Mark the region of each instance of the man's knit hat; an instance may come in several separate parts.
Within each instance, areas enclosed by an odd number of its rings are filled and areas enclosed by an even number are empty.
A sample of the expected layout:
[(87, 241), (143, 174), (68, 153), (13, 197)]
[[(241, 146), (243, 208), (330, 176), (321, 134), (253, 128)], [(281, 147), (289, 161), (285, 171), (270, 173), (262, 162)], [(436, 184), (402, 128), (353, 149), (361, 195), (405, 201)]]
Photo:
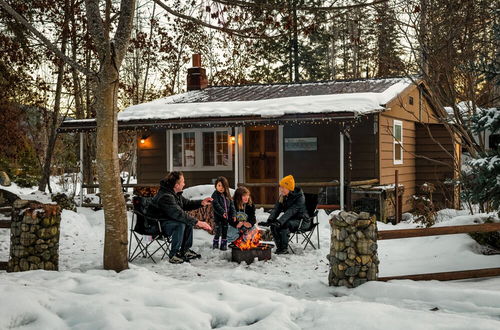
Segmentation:
[(283, 187), (286, 188), (291, 191), (294, 191), (295, 187), (295, 181), (292, 175), (287, 175), (289, 176), (286, 176), (281, 180), (279, 184)]

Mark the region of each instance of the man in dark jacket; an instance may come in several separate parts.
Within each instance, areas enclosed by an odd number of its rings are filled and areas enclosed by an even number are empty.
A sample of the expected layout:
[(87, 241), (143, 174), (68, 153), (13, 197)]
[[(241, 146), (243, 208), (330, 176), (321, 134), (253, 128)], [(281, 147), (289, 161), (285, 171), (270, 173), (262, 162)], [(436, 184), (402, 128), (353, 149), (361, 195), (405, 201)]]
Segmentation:
[(159, 219), (162, 227), (162, 232), (171, 237), (171, 247), (168, 260), (172, 263), (181, 263), (188, 260), (201, 257), (202, 256), (190, 249), (193, 242), (193, 229), (194, 225), (206, 230), (211, 230), (211, 227), (207, 223), (197, 220), (186, 213), (186, 211), (194, 210), (211, 203), (212, 198), (208, 197), (203, 200), (190, 200), (183, 197), (182, 192), (185, 184), (184, 177), (182, 172), (175, 171), (169, 173), (165, 178), (160, 181), (160, 188), (157, 194), (153, 197), (150, 205), (147, 211), (148, 216)]
[[(281, 180), (279, 189), (280, 193), (279, 199), (271, 212), (267, 222), (259, 223), (259, 225), (270, 226), (277, 249), (276, 254), (288, 254), (288, 249), (289, 233), (297, 231), (302, 219), (302, 228), (309, 227), (309, 219), (305, 204), (305, 197), (301, 188), (295, 186), (295, 182), (292, 175), (288, 175)], [(280, 216), (279, 216), (282, 212), (284, 213)]]

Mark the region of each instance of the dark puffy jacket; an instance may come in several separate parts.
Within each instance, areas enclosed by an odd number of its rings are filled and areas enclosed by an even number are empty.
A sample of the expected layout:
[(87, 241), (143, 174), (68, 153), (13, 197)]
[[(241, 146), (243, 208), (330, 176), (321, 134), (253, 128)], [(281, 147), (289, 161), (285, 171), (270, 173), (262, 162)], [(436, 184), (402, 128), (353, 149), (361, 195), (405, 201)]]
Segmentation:
[(200, 208), (202, 205), (202, 200), (190, 200), (183, 197), (182, 192), (176, 193), (171, 188), (161, 185), (159, 191), (152, 199), (150, 204), (147, 209), (147, 215), (157, 219), (169, 221), (176, 221), (184, 223), (188, 225), (195, 225), (198, 220), (188, 215), (186, 211), (194, 210)]
[[(236, 214), (234, 205), (233, 201), (229, 199), (221, 193), (216, 190), (212, 195), (213, 200), (212, 204), (214, 215), (214, 221), (217, 223), (222, 223), (231, 221)], [(227, 206), (227, 213), (228, 217), (226, 220), (223, 216), (225, 212), (225, 205)], [(225, 199), (225, 203), (224, 202)]]
[[(300, 187), (296, 187), (294, 191), (290, 191), (288, 195), (283, 197), (282, 202), (278, 201), (275, 205), (268, 218), (268, 222), (273, 222), (278, 221), (281, 227), (288, 221), (293, 219), (295, 220), (308, 219), (308, 216), (305, 204), (305, 197), (303, 192)], [(278, 218), (278, 217), (281, 212), (283, 212), (282, 216)]]
[[(247, 220), (246, 221), (250, 223), (252, 226), (255, 225), (256, 221), (255, 210), (255, 206), (254, 204), (250, 205), (249, 204), (245, 204), (243, 209), (239, 210), (241, 209), (236, 210), (236, 213), (240, 212), (244, 212), (247, 216)], [(232, 218), (228, 221), (231, 226), (236, 228), (237, 224), (238, 224), (238, 220), (235, 221), (234, 222)]]

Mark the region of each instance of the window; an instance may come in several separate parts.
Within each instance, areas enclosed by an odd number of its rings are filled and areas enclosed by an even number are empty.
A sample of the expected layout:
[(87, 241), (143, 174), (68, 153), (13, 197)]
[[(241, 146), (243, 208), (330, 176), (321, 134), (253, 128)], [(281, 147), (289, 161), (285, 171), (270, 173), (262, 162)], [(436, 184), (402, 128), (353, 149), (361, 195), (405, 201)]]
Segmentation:
[(171, 153), (173, 169), (176, 170), (230, 170), (232, 165), (230, 148), (229, 133), (228, 129), (192, 129), (194, 130), (173, 131), (171, 137)]
[(411, 96), (409, 96), (409, 104), (412, 105), (414, 104), (414, 98)]
[(394, 120), (393, 131), (393, 143), (394, 147), (393, 152), (393, 163), (396, 164), (403, 164), (403, 125), (402, 121), (396, 120)]

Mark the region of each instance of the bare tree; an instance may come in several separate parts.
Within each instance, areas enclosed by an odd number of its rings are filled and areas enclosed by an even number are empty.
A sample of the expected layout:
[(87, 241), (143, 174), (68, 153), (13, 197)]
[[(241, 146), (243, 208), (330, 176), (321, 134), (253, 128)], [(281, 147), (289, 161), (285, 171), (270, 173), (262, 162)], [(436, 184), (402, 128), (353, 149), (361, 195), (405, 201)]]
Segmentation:
[[(125, 201), (122, 193), (119, 172), (118, 154), (117, 97), (120, 67), (126, 52), (132, 28), (135, 6), (135, 0), (121, 0), (119, 14), (112, 16), (113, 5), (111, 0), (105, 0), (104, 5), (104, 17), (101, 16), (101, 0), (85, 0), (88, 27), (100, 62), (100, 69), (97, 73), (91, 72), (67, 56), (4, 1), (0, 0), (0, 6), (28, 29), (62, 60), (76, 69), (92, 78), (95, 86), (93, 107), (96, 113), (97, 131), (97, 168), (104, 211), (105, 221), (105, 236), (103, 264), (105, 269), (120, 271), (128, 268), (127, 251), (127, 221)], [(114, 35), (112, 38), (113, 21), (118, 15), (118, 21)]]

